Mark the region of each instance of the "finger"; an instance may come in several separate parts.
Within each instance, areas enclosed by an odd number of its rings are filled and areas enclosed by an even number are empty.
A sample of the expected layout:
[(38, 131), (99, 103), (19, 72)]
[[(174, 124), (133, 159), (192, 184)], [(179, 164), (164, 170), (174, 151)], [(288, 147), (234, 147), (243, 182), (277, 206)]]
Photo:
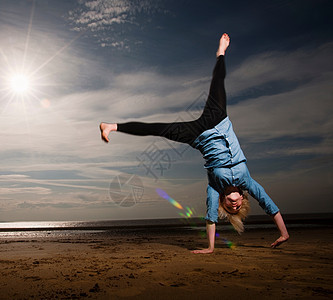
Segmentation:
[(278, 241), (276, 241), (273, 243), (271, 245), (272, 248), (275, 248), (281, 244), (281, 242), (277, 240)]

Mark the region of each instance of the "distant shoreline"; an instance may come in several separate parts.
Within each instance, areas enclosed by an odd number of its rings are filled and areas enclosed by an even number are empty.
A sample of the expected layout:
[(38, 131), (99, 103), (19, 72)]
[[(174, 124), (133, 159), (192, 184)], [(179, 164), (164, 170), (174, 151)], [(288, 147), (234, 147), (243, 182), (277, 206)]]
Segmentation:
[[(174, 227), (193, 227), (205, 226), (205, 220), (202, 218), (195, 217), (193, 218), (181, 218), (159, 219), (122, 220), (94, 221), (44, 221), (12, 222), (0, 222), (0, 232), (34, 231), (46, 231), (73, 230), (78, 231), (91, 230), (96, 231), (100, 230), (125, 229), (153, 228)], [(314, 214), (284, 214), (284, 218), (287, 225), (308, 225), (329, 226), (333, 226), (333, 213), (318, 213)], [(256, 225), (273, 224), (271, 218), (266, 215), (254, 215), (248, 217), (245, 222), (245, 225)], [(218, 225), (230, 225), (225, 221), (219, 221)]]

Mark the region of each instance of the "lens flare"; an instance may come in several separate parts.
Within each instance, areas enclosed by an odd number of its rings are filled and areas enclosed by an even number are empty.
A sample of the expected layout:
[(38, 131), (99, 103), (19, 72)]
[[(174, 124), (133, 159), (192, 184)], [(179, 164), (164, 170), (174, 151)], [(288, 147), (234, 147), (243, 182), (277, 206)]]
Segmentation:
[(169, 196), (164, 190), (160, 189), (156, 189), (156, 191), (158, 194), (158, 195), (167, 200), (174, 206), (183, 211), (178, 213), (181, 217), (187, 219), (191, 218), (194, 214), (194, 213), (193, 209), (189, 208), (188, 206), (184, 209), (181, 204)]
[[(236, 247), (236, 245), (230, 241), (222, 237), (221, 238), (221, 239), (225, 245), (232, 250), (234, 250)], [(215, 236), (217, 238), (221, 237), (220, 236), (219, 233), (216, 233)]]
[(45, 98), (46, 99), (41, 100), (41, 102), (40, 103), (43, 108), (49, 108), (51, 104), (50, 101), (51, 100), (49, 100)]
[(186, 211), (186, 216), (189, 218), (193, 215), (193, 211), (188, 207), (186, 207), (187, 213)]
[(164, 190), (160, 189), (156, 189), (156, 191), (159, 195), (160, 196), (165, 199), (169, 201), (172, 205), (179, 209), (183, 209), (183, 208), (180, 203), (179, 203), (168, 195)]
[[(169, 196), (164, 190), (160, 189), (156, 189), (157, 194), (163, 198), (167, 200), (174, 206), (177, 208), (182, 210), (182, 212), (178, 212), (179, 216), (180, 216), (182, 221), (194, 228), (198, 227), (198, 224), (196, 224), (195, 225), (196, 219), (191, 217), (195, 214), (195, 211), (189, 207), (187, 205), (185, 209), (180, 205), (180, 204)], [(206, 232), (201, 230), (200, 229), (199, 234), (201, 238), (206, 238), (207, 236)], [(201, 219), (204, 220), (203, 216)]]

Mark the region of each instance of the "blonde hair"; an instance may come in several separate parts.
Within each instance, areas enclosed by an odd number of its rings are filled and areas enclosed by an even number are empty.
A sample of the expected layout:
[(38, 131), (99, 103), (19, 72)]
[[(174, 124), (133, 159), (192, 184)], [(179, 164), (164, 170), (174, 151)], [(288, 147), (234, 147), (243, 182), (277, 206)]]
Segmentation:
[(248, 198), (248, 194), (245, 192), (243, 192), (243, 198), (241, 207), (238, 211), (237, 213), (233, 214), (229, 213), (223, 206), (222, 204), (224, 200), (225, 195), (220, 195), (219, 210), (218, 208), (219, 218), (222, 219), (227, 219), (238, 233), (241, 234), (244, 230), (243, 220), (246, 218), (250, 210), (250, 206)]

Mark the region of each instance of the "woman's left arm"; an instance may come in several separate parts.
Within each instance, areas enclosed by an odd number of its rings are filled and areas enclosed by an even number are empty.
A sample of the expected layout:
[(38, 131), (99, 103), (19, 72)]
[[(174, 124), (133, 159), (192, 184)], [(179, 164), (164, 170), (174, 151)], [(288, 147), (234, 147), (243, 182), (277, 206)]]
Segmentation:
[(281, 214), (278, 208), (273, 201), (268, 195), (265, 191), (262, 186), (253, 179), (251, 177), (249, 173), (247, 173), (247, 181), (245, 181), (245, 189), (247, 189), (250, 195), (256, 199), (259, 203), (259, 205), (263, 208), (266, 213), (272, 217), (280, 233), (280, 237), (273, 243), (271, 245), (272, 248), (275, 248), (289, 239), (289, 235), (284, 222)]

